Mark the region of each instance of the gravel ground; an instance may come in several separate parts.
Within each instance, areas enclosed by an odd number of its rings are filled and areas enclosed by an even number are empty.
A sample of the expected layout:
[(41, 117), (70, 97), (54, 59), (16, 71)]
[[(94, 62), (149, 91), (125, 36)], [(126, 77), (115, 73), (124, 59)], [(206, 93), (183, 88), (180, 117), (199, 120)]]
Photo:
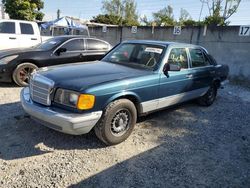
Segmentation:
[(1, 84), (0, 89), (0, 187), (103, 187), (233, 187), (250, 187), (250, 90), (238, 86), (228, 85), (224, 90), (220, 90), (216, 102), (210, 107), (201, 107), (193, 103), (187, 103), (149, 115), (140, 119), (133, 133), (128, 140), (117, 146), (105, 147), (95, 136), (93, 132), (82, 136), (71, 136), (60, 133), (39, 125), (34, 122), (25, 115), (20, 105), (19, 98), (20, 88)]

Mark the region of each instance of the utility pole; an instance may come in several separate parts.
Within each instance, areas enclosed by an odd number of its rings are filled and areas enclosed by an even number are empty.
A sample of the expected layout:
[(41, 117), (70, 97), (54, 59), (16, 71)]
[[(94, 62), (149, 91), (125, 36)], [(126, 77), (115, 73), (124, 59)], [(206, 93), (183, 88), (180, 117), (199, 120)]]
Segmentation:
[(3, 4), (0, 4), (1, 15), (1, 19), (5, 19), (5, 15), (4, 8)]
[(59, 19), (61, 14), (61, 10), (59, 8), (57, 11), (57, 19)]

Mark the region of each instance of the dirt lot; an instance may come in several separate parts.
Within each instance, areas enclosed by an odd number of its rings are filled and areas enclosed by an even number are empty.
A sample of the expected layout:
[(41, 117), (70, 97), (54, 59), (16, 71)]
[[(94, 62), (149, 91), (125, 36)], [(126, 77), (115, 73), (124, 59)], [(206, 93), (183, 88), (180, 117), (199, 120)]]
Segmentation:
[(229, 85), (224, 90), (220, 90), (218, 97), (214, 105), (207, 108), (198, 106), (194, 103), (186, 103), (170, 109), (155, 113), (140, 119), (133, 133), (128, 140), (118, 146), (106, 147), (97, 139), (93, 133), (81, 136), (71, 136), (59, 133), (35, 123), (24, 114), (19, 102), (19, 88), (1, 84), (0, 89), (0, 187), (124, 187), (209, 187), (250, 187), (250, 91), (241, 87)]

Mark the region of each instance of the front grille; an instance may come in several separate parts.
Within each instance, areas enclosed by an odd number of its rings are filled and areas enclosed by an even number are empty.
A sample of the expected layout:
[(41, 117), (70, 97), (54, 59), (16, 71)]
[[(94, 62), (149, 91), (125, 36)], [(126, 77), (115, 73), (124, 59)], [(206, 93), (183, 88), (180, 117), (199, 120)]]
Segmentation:
[(51, 80), (43, 76), (36, 73), (35, 73), (30, 80), (30, 91), (31, 99), (35, 102), (48, 106), (52, 105), (51, 104), (51, 94), (54, 86), (54, 82)]

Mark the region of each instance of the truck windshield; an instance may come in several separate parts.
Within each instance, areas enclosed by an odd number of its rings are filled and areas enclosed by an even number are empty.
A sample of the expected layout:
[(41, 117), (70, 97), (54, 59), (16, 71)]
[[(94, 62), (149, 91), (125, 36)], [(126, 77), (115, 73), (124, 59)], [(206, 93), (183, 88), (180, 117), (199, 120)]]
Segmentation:
[(156, 66), (160, 61), (165, 47), (160, 45), (146, 44), (127, 43), (123, 43), (125, 44), (122, 44), (117, 47), (101, 60), (112, 63), (121, 64), (129, 66), (136, 66), (145, 68), (150, 69), (154, 69)]
[(53, 39), (49, 39), (40, 44), (36, 46), (35, 47), (35, 48), (45, 50), (50, 50), (63, 42), (63, 40), (59, 38), (51, 38)]

